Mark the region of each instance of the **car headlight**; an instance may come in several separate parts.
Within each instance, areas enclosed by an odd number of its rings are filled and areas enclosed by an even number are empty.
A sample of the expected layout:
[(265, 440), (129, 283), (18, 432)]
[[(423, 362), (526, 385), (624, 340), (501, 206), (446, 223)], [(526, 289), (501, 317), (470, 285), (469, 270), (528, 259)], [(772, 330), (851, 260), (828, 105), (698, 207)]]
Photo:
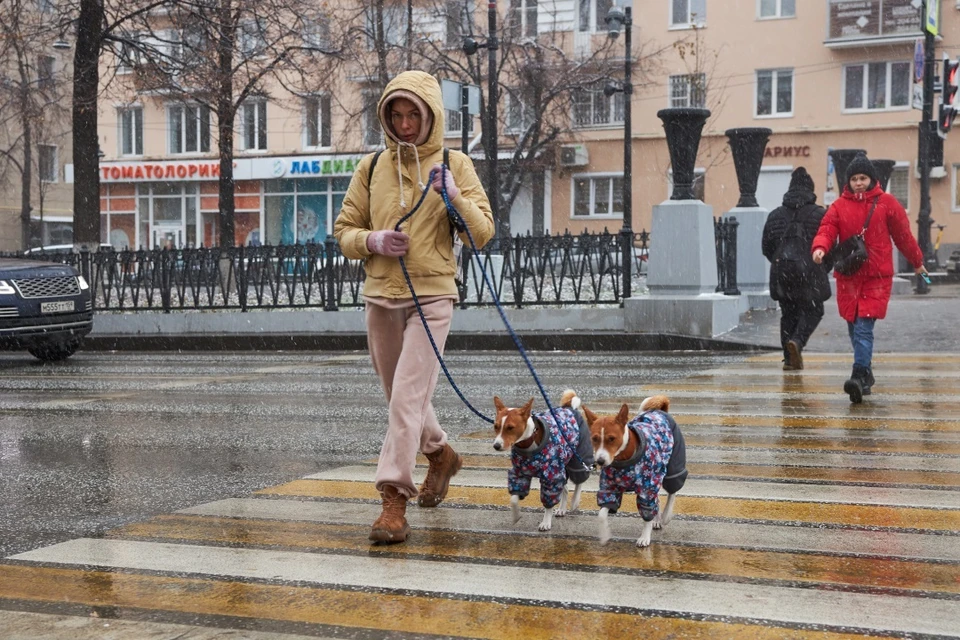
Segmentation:
[(6, 281), (0, 279), (0, 295), (15, 295), (16, 291), (12, 285)]
[(78, 277), (77, 275), (78, 285), (81, 290), (85, 290), (89, 289), (89, 285), (85, 279), (82, 275), (79, 275)]

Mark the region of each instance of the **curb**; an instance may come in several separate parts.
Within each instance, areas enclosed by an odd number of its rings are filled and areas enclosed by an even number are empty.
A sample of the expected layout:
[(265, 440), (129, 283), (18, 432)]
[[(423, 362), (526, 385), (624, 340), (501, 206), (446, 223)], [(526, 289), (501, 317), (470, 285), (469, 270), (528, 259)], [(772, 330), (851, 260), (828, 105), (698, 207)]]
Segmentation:
[[(86, 336), (82, 349), (89, 351), (354, 351), (367, 349), (366, 333), (331, 333), (301, 334), (253, 334), (105, 335)], [(565, 332), (552, 333), (539, 332), (519, 334), (525, 349), (537, 351), (710, 351), (749, 352), (768, 351), (775, 347), (723, 340), (670, 334), (579, 333)], [(448, 335), (446, 350), (499, 351), (515, 350), (516, 346), (509, 334), (491, 333), (467, 333), (459, 332)]]

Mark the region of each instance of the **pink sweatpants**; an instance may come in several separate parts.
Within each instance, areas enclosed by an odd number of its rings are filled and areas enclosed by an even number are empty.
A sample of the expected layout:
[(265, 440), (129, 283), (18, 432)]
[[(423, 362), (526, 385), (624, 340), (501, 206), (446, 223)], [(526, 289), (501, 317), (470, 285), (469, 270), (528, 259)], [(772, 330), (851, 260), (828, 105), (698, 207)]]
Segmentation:
[[(384, 485), (392, 485), (411, 500), (419, 494), (413, 478), (417, 452), (433, 453), (446, 445), (447, 437), (435, 416), (432, 400), (440, 367), (412, 300), (391, 300), (382, 305), (368, 301), (366, 305), (367, 339), (373, 365), (381, 380), (389, 406), (389, 420), (377, 467), (375, 486), (379, 492)], [(453, 312), (453, 299), (442, 298), (420, 303), (436, 344), (442, 353), (449, 330)]]

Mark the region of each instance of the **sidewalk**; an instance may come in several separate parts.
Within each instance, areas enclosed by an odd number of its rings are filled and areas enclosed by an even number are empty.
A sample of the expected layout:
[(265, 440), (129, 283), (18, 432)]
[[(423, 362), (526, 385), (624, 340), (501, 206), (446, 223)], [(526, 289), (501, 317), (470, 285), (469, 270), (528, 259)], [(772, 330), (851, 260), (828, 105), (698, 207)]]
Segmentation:
[[(960, 284), (933, 285), (928, 295), (907, 294), (892, 297), (885, 320), (877, 322), (875, 330), (875, 351), (880, 353), (889, 352), (907, 353), (912, 352), (939, 353), (960, 351)], [(743, 318), (740, 326), (718, 339), (772, 348), (779, 348), (779, 310), (749, 312)], [(839, 315), (835, 297), (825, 303), (824, 318), (805, 349), (811, 352), (851, 352), (846, 323)]]

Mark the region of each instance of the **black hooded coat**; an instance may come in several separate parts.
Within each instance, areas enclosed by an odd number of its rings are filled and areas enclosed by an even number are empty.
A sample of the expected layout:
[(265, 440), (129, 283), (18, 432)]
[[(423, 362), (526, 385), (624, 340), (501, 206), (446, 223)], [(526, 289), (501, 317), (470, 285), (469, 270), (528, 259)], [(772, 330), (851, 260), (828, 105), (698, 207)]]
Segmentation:
[[(794, 301), (813, 300), (823, 302), (831, 297), (831, 290), (828, 276), (829, 266), (814, 263), (809, 248), (819, 229), (820, 224), (825, 212), (824, 208), (816, 204), (816, 195), (812, 190), (794, 187), (787, 191), (783, 199), (783, 204), (769, 213), (762, 235), (762, 253), (771, 262), (770, 273), (770, 294), (773, 299)], [(806, 255), (810, 259), (804, 262), (803, 276), (798, 280), (782, 284), (777, 271), (775, 256), (789, 226), (795, 218), (799, 222), (808, 250)]]

